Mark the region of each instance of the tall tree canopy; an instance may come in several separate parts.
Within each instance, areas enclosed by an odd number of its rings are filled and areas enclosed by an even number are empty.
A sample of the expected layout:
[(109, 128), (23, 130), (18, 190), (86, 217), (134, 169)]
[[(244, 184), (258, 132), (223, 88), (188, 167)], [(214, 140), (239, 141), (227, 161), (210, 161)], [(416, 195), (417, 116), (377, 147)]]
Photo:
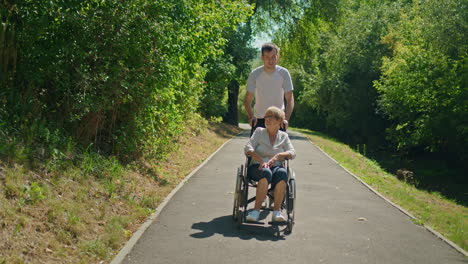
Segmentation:
[(468, 158), (466, 151), (468, 147), (468, 91), (467, 80), (468, 44), (467, 40), (468, 24), (468, 14), (460, 11), (468, 7), (466, 1), (416, 1), (384, 38), (383, 42), (391, 47), (392, 55), (384, 57), (382, 68), (382, 74), (375, 85), (381, 94), (379, 105), (386, 115), (394, 122), (389, 129), (392, 139), (398, 143), (400, 147), (425, 146), (431, 150), (449, 152), (454, 151), (463, 157)]
[(360, 1), (338, 0), (334, 1), (310, 1), (301, 18), (281, 34), (277, 34), (277, 40), (282, 48), (283, 62), (291, 69), (296, 87), (297, 107), (292, 121), (294, 125), (322, 130), (355, 144), (371, 144), (375, 147), (388, 145), (396, 149), (407, 150), (416, 148), (447, 153), (455, 159), (466, 160), (468, 108), (467, 93), (467, 24), (466, 1), (460, 0), (392, 1), (388, 0), (372, 1)]
[(201, 106), (201, 110), (204, 115), (208, 117), (215, 116), (223, 116), (225, 121), (237, 125), (238, 123), (238, 109), (237, 105), (240, 85), (245, 83), (249, 72), (252, 70), (250, 62), (258, 53), (257, 49), (252, 48), (251, 44), (254, 37), (263, 34), (271, 34), (279, 27), (286, 27), (286, 25), (293, 24), (298, 18), (302, 16), (302, 11), (307, 6), (309, 1), (301, 0), (275, 0), (271, 1), (255, 0), (251, 0), (250, 3), (253, 7), (253, 14), (249, 18), (247, 22), (239, 26), (234, 30), (229, 30), (225, 32), (225, 38), (228, 40), (224, 50), (224, 55), (222, 59), (215, 62), (210, 61), (206, 64), (211, 64), (209, 73), (206, 78), (207, 86), (204, 91), (204, 101)]

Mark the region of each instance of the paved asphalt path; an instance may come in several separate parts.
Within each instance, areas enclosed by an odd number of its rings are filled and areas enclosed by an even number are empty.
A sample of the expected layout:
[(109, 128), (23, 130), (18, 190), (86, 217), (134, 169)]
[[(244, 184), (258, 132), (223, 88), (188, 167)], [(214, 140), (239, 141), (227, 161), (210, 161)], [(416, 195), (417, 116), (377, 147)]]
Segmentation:
[[(387, 263), (436, 264), (468, 263), (467, 259), (460, 253), (422, 227), (413, 223), (410, 218), (372, 192), (343, 169), (302, 136), (296, 133), (290, 133), (298, 156), (291, 163), (297, 179), (296, 222), (292, 234), (276, 236), (274, 229), (268, 226), (243, 226), (238, 230), (234, 225), (232, 219), (233, 194), (237, 167), (244, 162), (242, 149), (249, 137), (247, 130), (227, 144), (209, 161), (189, 179), (181, 189), (175, 194), (152, 224), (148, 227), (131, 251), (121, 263), (169, 263), (173, 264), (182, 263), (242, 263), (272, 263), (322, 263), (339, 264), (370, 263), (383, 264)], [(262, 214), (267, 222), (271, 220), (271, 215)]]

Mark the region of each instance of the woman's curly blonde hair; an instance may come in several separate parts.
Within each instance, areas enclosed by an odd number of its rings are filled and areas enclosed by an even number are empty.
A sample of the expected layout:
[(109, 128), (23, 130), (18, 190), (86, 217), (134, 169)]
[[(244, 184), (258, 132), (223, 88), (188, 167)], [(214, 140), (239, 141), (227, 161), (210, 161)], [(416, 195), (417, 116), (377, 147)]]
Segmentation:
[(274, 119), (280, 120), (280, 123), (282, 123), (285, 118), (285, 115), (283, 111), (277, 107), (273, 106), (270, 106), (266, 111), (265, 116), (269, 115), (270, 114), (276, 118)]

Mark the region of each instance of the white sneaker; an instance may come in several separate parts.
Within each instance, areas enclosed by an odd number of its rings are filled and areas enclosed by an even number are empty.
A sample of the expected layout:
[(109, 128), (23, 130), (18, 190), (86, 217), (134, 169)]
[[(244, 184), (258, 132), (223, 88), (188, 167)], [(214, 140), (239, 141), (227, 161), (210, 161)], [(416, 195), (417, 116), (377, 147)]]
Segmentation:
[(259, 220), (260, 212), (256, 210), (251, 210), (253, 211), (250, 211), (246, 218), (247, 221), (252, 221), (257, 222)]
[(286, 220), (284, 216), (282, 215), (280, 211), (273, 211), (272, 220), (274, 222), (285, 222)]

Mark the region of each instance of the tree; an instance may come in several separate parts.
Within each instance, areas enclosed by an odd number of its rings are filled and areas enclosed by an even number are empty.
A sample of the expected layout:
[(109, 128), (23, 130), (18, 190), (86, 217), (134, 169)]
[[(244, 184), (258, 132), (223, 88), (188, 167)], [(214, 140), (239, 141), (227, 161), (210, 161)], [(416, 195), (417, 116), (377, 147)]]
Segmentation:
[(231, 124), (238, 125), (238, 108), (237, 104), (239, 92), (240, 82), (246, 79), (250, 70), (250, 61), (256, 54), (256, 50), (249, 46), (251, 38), (251, 28), (249, 23), (246, 23), (233, 32), (231, 34), (226, 47), (226, 52), (232, 59), (232, 63), (236, 70), (229, 82), (228, 89), (228, 111), (224, 117), (224, 121)]
[(381, 78), (374, 83), (381, 94), (379, 104), (382, 109), (394, 123), (389, 129), (390, 138), (398, 144), (398, 148), (405, 149), (420, 147), (430, 151), (437, 151), (447, 153), (450, 157), (461, 160), (467, 159), (466, 150), (468, 146), (468, 128), (466, 124), (468, 117), (467, 55), (468, 47), (466, 40), (468, 15), (463, 11), (466, 6), (466, 1), (452, 0), (443, 2), (431, 0), (427, 1), (415, 1), (411, 9), (404, 13), (401, 20), (383, 40), (392, 47), (392, 55), (384, 58)]
[[(219, 80), (231, 77), (226, 86), (228, 99), (226, 108), (221, 100), (214, 108), (219, 109), (226, 109), (226, 112), (217, 113), (223, 117), (224, 121), (236, 125), (238, 124), (238, 105), (239, 85), (245, 81), (251, 69), (249, 62), (253, 59), (257, 52), (251, 46), (253, 36), (259, 32), (265, 32), (270, 33), (274, 31), (273, 25), (286, 28), (290, 24), (295, 22), (302, 14), (302, 8), (308, 5), (308, 1), (296, 0), (277, 0), (273, 1), (251, 0), (250, 3), (253, 8), (253, 13), (245, 23), (238, 25), (237, 29), (229, 31), (225, 37), (227, 40), (227, 45), (224, 51), (225, 57), (224, 62), (229, 63), (235, 68), (234, 74), (230, 75), (230, 72), (225, 71), (223, 75), (216, 78)], [(212, 114), (211, 107), (205, 107), (201, 109), (205, 116)], [(206, 96), (213, 93), (213, 91), (206, 91), (211, 86), (207, 86), (205, 92)], [(216, 89), (219, 96), (223, 93), (219, 86)], [(212, 70), (220, 74), (220, 68)], [(207, 109), (209, 113), (204, 113)], [(222, 68), (227, 69), (223, 65)]]
[[(315, 114), (308, 116), (312, 119), (300, 118), (302, 126), (311, 127), (310, 123), (314, 123), (318, 120), (324, 120), (326, 123), (317, 127), (326, 127), (327, 132), (350, 143), (367, 144), (381, 144), (383, 131), (385, 127), (385, 119), (377, 113), (375, 108), (378, 94), (372, 83), (378, 78), (380, 73), (381, 56), (388, 53), (388, 47), (380, 42), (381, 37), (387, 33), (387, 27), (397, 20), (399, 6), (389, 1), (368, 1), (364, 2), (338, 1), (325, 4), (319, 0), (310, 5), (314, 8), (320, 7), (324, 9), (307, 9), (303, 18), (297, 22), (288, 35), (281, 38), (284, 47), (283, 54), (289, 66), (292, 70), (294, 79), (301, 84), (295, 84), (301, 90), (297, 90), (298, 107), (314, 109)], [(326, 12), (337, 15), (332, 19)]]
[[(170, 143), (184, 131), (186, 121), (195, 118), (206, 72), (203, 62), (210, 58), (220, 57), (225, 44), (224, 31), (246, 20), (251, 8), (246, 1), (221, 0), (217, 1), (174, 0), (162, 1), (95, 1), (0, 1), (2, 21), (8, 30), (15, 28), (15, 47), (19, 47), (15, 63), (16, 67), (0, 67), (8, 70), (11, 77), (0, 89), (0, 119), (4, 127), (29, 143), (42, 144), (48, 148), (71, 138), (86, 146), (92, 143), (96, 149), (123, 156), (144, 155), (163, 156), (170, 147)], [(0, 46), (4, 48), (4, 40), (2, 36)]]

